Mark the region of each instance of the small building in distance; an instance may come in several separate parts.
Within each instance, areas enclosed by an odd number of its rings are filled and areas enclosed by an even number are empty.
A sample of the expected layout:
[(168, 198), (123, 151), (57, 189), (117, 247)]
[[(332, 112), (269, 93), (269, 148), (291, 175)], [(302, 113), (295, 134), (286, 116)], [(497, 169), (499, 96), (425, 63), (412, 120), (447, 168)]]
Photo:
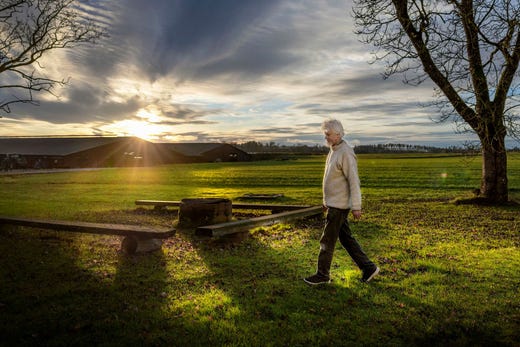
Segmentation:
[(218, 143), (196, 143), (188, 144), (154, 143), (135, 137), (79, 137), (6, 137), (0, 138), (0, 167), (4, 169), (67, 168), (116, 167), (141, 166), (151, 166), (175, 163), (234, 161), (250, 160), (250, 156), (245, 152), (228, 144)]
[(17, 163), (15, 168), (76, 168), (99, 167), (135, 166), (143, 166), (154, 165), (161, 159), (161, 155), (156, 150), (152, 143), (136, 137), (81, 137), (12, 137), (0, 138), (0, 157), (7, 158)]

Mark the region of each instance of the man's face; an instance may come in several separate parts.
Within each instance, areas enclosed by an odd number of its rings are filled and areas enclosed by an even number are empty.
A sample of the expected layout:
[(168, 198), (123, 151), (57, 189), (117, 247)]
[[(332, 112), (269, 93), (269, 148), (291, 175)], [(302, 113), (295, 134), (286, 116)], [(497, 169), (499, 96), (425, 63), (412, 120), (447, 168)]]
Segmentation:
[(330, 146), (336, 145), (341, 142), (341, 136), (335, 132), (331, 130), (325, 130), (324, 132), (326, 143)]

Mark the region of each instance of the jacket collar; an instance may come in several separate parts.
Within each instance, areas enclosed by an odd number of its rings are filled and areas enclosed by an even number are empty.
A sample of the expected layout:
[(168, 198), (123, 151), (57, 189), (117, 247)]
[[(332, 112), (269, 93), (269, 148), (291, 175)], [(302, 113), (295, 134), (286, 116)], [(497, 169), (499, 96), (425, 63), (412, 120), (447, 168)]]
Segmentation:
[(335, 151), (336, 150), (340, 147), (345, 143), (343, 139), (338, 143), (339, 144), (333, 145), (331, 147), (330, 146), (331, 150)]

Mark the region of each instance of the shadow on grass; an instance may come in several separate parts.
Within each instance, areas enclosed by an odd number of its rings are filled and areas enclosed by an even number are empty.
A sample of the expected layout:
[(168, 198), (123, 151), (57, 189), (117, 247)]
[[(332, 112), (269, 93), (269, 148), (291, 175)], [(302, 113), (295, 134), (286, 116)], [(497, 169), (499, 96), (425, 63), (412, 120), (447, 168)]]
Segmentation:
[[(270, 230), (252, 236), (238, 243), (220, 240), (201, 241), (192, 236), (190, 240), (211, 274), (194, 278), (191, 293), (200, 300), (216, 300), (211, 304), (201, 302), (207, 311), (196, 311), (192, 319), (181, 322), (185, 336), (176, 341), (200, 345), (296, 346), (303, 345), (430, 345), (434, 346), (457, 345), (510, 345), (506, 331), (501, 331), (499, 326), (483, 322), (479, 308), (465, 306), (467, 302), (463, 298), (465, 289), (456, 285), (467, 277), (448, 266), (437, 268), (419, 266), (415, 269), (398, 269), (399, 275), (387, 277), (386, 272), (391, 272), (390, 266), (381, 263), (382, 274), (368, 285), (359, 282), (360, 273), (341, 246), (337, 246), (333, 268), (334, 282), (329, 285), (309, 287), (301, 279), (314, 271), (320, 231), (316, 227), (310, 236), (309, 247), (297, 245), (303, 239), (291, 236), (296, 230), (279, 232)], [(376, 224), (361, 222), (353, 226), (354, 231), (368, 232), (357, 239), (372, 254), (378, 249), (384, 252), (384, 245), (372, 246), (389, 231)], [(431, 284), (418, 282), (423, 274), (438, 274)], [(274, 239), (282, 240), (279, 248)], [(221, 292), (213, 297), (209, 292)]]
[[(392, 295), (375, 282), (375, 286), (368, 286), (359, 282), (360, 273), (352, 262), (345, 264), (345, 256), (335, 263), (336, 280), (330, 285), (310, 287), (301, 278), (315, 271), (319, 235), (315, 232), (309, 244), (314, 251), (308, 253), (306, 247), (290, 247), (291, 242), (302, 243), (302, 239), (290, 234), (299, 230), (275, 232), (268, 230), (243, 239), (236, 237), (204, 240), (193, 236), (192, 231), (181, 231), (192, 243), (209, 270), (210, 274), (192, 279), (193, 285), (191, 292), (194, 297), (203, 298), (211, 291), (221, 293), (213, 297), (213, 308), (205, 312), (197, 312), (196, 316), (182, 323), (187, 334), (184, 341), (178, 333), (180, 343), (193, 343), (196, 335), (196, 345), (260, 345), (293, 346), (313, 344), (328, 345), (378, 344), (392, 341), (392, 336), (403, 338), (401, 332), (394, 332), (394, 326), (385, 322), (383, 313), (386, 309), (385, 304), (376, 305), (371, 294), (375, 292), (387, 297)], [(375, 234), (382, 232), (378, 225), (358, 223)], [(286, 242), (287, 247), (277, 248), (269, 245), (273, 238)], [(345, 278), (340, 274), (344, 268), (355, 269)], [(338, 246), (336, 253), (347, 252)]]
[[(118, 252), (120, 242), (112, 237), (99, 237), (95, 240), (86, 242), (73, 236), (32, 229), (11, 230), (0, 233), (0, 253), (2, 257), (2, 266), (0, 270), (0, 333), (2, 346), (94, 346), (103, 344), (114, 345), (146, 345), (157, 321), (158, 312), (162, 312), (162, 298), (166, 281), (164, 254), (160, 252), (142, 257), (128, 257)], [(80, 263), (81, 253), (89, 252), (88, 263)], [(85, 244), (91, 244), (87, 249), (80, 248)]]

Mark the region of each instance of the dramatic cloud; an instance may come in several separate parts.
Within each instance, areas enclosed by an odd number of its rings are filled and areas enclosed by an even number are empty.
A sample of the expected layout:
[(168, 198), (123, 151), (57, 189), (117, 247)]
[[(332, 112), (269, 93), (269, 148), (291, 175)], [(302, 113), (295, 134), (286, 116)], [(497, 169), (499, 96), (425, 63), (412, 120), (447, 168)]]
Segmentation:
[[(0, 135), (103, 134), (135, 135), (156, 141), (272, 141), (284, 144), (303, 143), (312, 145), (324, 143), (319, 124), (325, 117), (334, 116), (344, 123), (349, 141), (358, 144), (389, 142), (436, 144), (461, 144), (465, 139), (454, 133), (451, 124), (436, 124), (430, 120), (437, 118), (436, 110), (420, 106), (432, 100), (432, 84), (415, 87), (403, 84), (399, 78), (383, 80), (381, 66), (369, 64), (371, 47), (360, 44), (353, 33), (350, 1), (332, 0), (221, 0), (117, 0), (111, 1), (81, 0), (81, 8), (85, 16), (94, 18), (110, 35), (96, 46), (85, 46), (69, 51), (54, 51), (42, 60), (46, 75), (71, 80), (66, 87), (57, 91), (59, 98), (48, 95), (37, 95), (41, 106), (22, 104), (13, 106), (12, 113), (3, 115)], [(8, 97), (4, 90), (0, 97)]]

